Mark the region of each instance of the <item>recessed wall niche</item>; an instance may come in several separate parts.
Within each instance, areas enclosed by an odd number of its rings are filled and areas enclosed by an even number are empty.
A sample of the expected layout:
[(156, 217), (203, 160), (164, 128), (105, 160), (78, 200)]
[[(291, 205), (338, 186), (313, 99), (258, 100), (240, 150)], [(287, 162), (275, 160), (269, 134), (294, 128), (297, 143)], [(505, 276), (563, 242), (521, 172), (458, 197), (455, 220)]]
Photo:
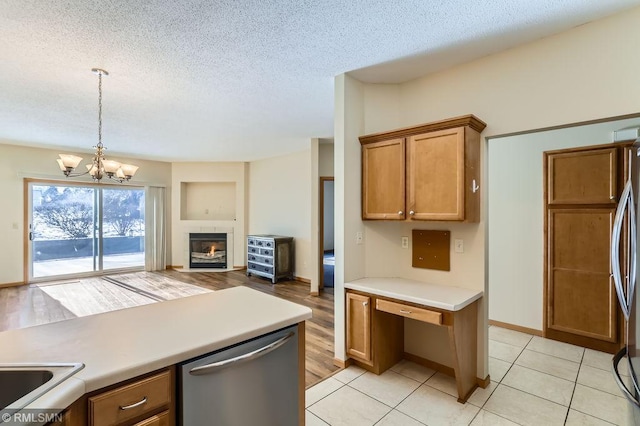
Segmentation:
[(180, 182), (180, 220), (236, 220), (236, 182)]

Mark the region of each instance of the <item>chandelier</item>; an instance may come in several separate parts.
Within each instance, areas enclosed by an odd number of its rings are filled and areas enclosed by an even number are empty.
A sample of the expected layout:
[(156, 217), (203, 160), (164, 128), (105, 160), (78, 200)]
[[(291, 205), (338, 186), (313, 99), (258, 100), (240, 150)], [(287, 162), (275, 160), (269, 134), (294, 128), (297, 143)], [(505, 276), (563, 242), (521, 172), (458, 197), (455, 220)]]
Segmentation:
[(122, 183), (131, 179), (135, 174), (139, 167), (132, 165), (124, 164), (111, 160), (107, 160), (104, 155), (105, 148), (102, 143), (102, 76), (109, 75), (107, 71), (99, 68), (94, 68), (90, 71), (98, 75), (98, 141), (97, 145), (93, 147), (96, 151), (93, 157), (91, 164), (86, 165), (87, 171), (82, 173), (74, 171), (82, 160), (82, 157), (68, 154), (59, 154), (58, 165), (66, 177), (77, 177), (89, 174), (95, 182), (99, 182), (105, 177), (117, 182)]

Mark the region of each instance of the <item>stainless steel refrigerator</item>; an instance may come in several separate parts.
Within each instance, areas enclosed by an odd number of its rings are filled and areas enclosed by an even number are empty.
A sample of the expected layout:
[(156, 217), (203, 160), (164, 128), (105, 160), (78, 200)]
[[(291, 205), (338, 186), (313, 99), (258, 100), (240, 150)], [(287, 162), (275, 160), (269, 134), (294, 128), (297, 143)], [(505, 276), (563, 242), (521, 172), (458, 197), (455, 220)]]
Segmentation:
[(637, 201), (640, 195), (639, 166), (640, 168), (640, 137), (628, 152), (629, 167), (624, 189), (620, 199), (614, 221), (611, 248), (611, 257), (612, 275), (618, 299), (625, 321), (625, 338), (626, 345), (613, 357), (613, 374), (618, 385), (629, 401), (629, 424), (640, 426), (640, 349), (637, 345), (640, 341), (640, 314), (638, 314), (635, 291), (638, 259), (638, 229)]

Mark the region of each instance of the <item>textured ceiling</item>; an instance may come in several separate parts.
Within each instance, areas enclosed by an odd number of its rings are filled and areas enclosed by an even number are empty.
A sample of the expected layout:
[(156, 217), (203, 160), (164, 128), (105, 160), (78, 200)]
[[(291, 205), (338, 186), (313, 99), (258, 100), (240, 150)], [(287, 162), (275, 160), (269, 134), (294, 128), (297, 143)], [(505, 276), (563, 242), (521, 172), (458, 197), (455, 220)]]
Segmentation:
[(69, 151), (90, 152), (97, 139), (97, 78), (89, 69), (100, 66), (112, 74), (104, 79), (103, 139), (111, 154), (174, 161), (248, 161), (306, 149), (310, 138), (333, 136), (333, 76), (350, 71), (360, 80), (397, 83), (554, 33), (639, 5), (640, 0), (395, 0), (296, 0), (225, 0), (221, 1), (171, 0), (129, 1), (111, 0), (0, 0), (0, 143), (55, 147)]

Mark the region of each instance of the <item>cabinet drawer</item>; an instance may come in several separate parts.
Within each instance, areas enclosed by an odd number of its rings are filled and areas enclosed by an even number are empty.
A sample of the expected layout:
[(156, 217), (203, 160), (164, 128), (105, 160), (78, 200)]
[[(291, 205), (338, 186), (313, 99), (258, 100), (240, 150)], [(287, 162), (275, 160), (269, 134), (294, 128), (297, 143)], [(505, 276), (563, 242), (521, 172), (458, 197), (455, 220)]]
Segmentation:
[(254, 245), (255, 247), (256, 243), (256, 240), (253, 238), (248, 238), (247, 241), (248, 245)]
[(260, 256), (252, 254), (248, 254), (248, 260), (251, 261), (268, 265), (273, 265), (273, 259), (272, 257)]
[(266, 256), (273, 256), (274, 252), (275, 251), (271, 248), (261, 248), (260, 250), (260, 254)]
[(248, 267), (249, 271), (255, 271), (262, 272), (270, 274), (273, 274), (274, 268), (271, 266), (267, 266), (259, 264), (258, 263), (248, 262)]
[(153, 416), (135, 424), (134, 426), (170, 426), (169, 417), (169, 411), (165, 411), (161, 413)]
[(171, 381), (170, 370), (158, 374), (89, 398), (89, 417), (91, 426), (114, 425), (141, 415), (168, 404), (171, 402)]
[(256, 245), (259, 247), (273, 248), (274, 247), (274, 243), (273, 240), (270, 240), (256, 239)]
[(415, 319), (420, 321), (438, 325), (442, 324), (442, 313), (407, 305), (386, 300), (376, 299), (376, 309), (382, 311), (397, 315), (403, 316), (409, 318)]
[(258, 254), (260, 251), (261, 250), (257, 247), (251, 246), (248, 247), (248, 252), (251, 253)]

